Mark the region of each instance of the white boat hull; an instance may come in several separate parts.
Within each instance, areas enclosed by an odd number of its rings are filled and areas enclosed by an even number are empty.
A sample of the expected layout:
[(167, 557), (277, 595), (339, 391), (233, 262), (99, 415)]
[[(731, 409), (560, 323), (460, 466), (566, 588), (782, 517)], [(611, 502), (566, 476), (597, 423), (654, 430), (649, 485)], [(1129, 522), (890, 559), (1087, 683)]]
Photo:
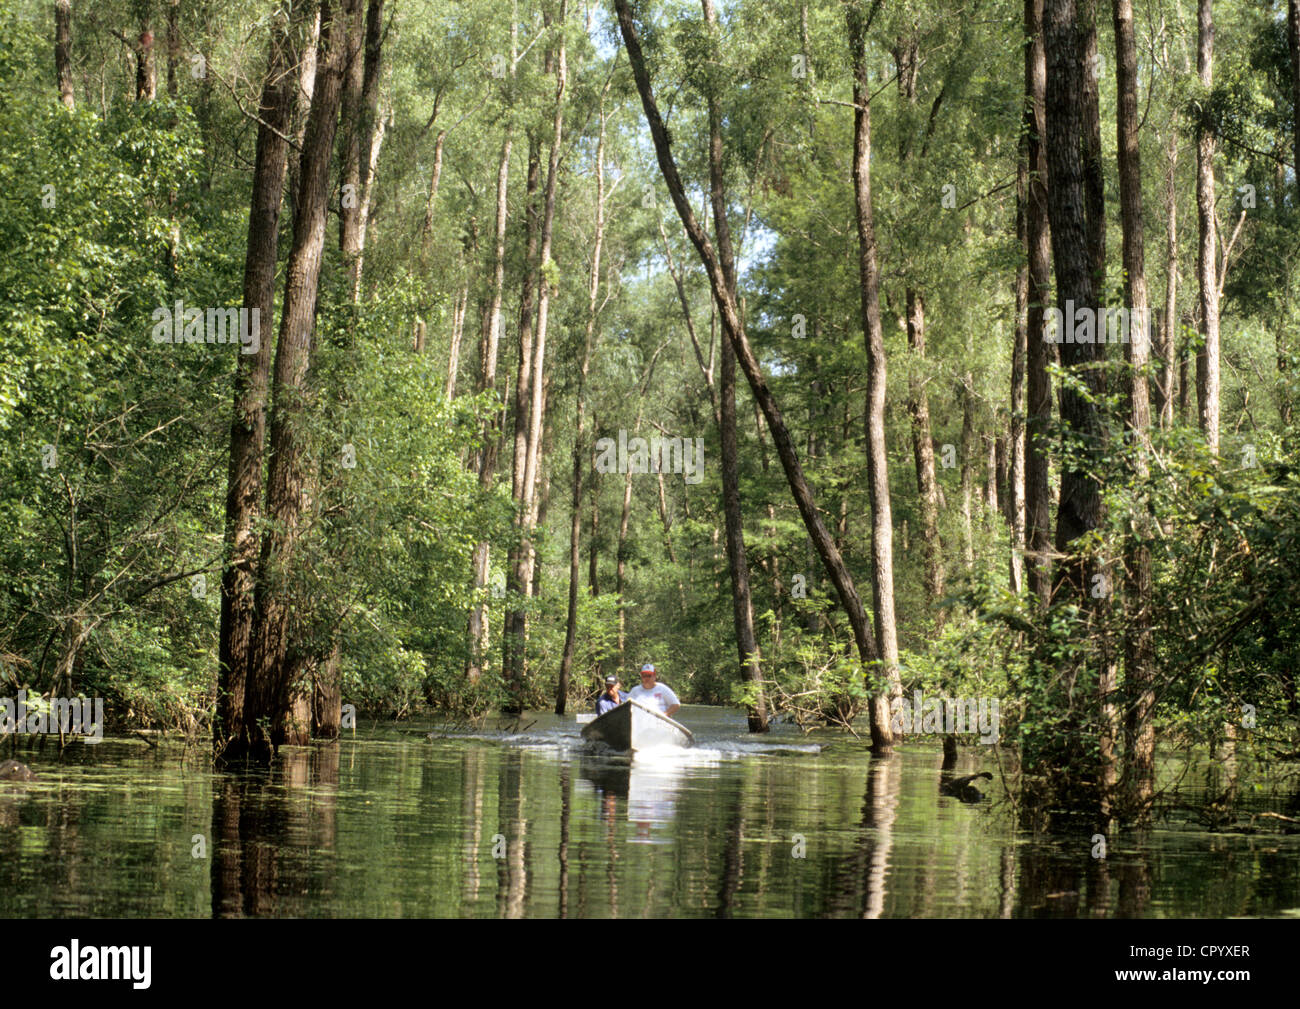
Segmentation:
[(583, 728), (582, 736), (585, 740), (602, 743), (612, 749), (632, 752), (656, 749), (689, 747), (694, 741), (692, 733), (679, 723), (657, 711), (634, 700), (628, 701), (598, 717)]

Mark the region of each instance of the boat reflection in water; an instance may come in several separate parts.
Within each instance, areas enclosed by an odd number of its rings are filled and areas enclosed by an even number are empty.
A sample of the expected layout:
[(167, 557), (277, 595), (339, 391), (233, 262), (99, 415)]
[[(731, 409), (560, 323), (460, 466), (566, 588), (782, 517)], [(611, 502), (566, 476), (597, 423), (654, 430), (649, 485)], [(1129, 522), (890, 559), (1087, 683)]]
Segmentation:
[(601, 816), (612, 828), (618, 817), (618, 799), (626, 800), (626, 819), (637, 826), (636, 836), (630, 840), (646, 843), (669, 843), (654, 836), (655, 830), (671, 823), (676, 817), (678, 793), (688, 769), (717, 766), (720, 754), (716, 751), (698, 748), (688, 749), (671, 747), (658, 750), (640, 750), (633, 755), (584, 752), (579, 757), (579, 771), (582, 778), (591, 784), (601, 799)]

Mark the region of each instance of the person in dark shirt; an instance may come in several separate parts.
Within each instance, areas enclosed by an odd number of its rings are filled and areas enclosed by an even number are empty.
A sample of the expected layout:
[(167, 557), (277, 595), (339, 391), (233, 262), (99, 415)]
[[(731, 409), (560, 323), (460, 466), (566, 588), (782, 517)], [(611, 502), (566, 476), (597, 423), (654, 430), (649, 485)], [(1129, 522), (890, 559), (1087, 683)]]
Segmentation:
[(602, 715), (623, 703), (627, 699), (620, 694), (618, 677), (614, 675), (608, 675), (605, 680), (605, 690), (598, 698), (596, 704), (596, 716)]

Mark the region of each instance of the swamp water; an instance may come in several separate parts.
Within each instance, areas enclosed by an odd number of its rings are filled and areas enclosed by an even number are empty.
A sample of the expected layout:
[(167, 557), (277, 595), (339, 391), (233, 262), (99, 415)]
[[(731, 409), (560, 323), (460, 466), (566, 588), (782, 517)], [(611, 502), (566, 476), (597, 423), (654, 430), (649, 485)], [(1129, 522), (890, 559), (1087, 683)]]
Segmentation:
[[(0, 783), (0, 916), (583, 917), (1034, 917), (1211, 917), (1300, 915), (1300, 835), (1215, 833), (1173, 815), (1146, 832), (1122, 831), (1108, 838), (1104, 860), (1088, 835), (1036, 838), (1017, 829), (991, 747), (964, 747), (956, 776), (991, 770), (994, 779), (975, 782), (986, 797), (941, 795), (940, 747), (909, 741), (893, 759), (872, 762), (864, 740), (827, 732), (804, 736), (787, 726), (757, 740), (747, 735), (742, 712), (688, 705), (677, 716), (697, 733), (698, 747), (629, 761), (588, 754), (573, 716), (528, 715), (517, 731), (443, 732), (428, 724), (364, 725), (338, 745), (284, 750), (270, 774), (213, 774), (204, 751), (123, 739), (16, 753), (40, 775), (38, 782)], [(1164, 766), (1161, 785), (1181, 774), (1180, 797), (1191, 806), (1204, 796), (1205, 777)]]

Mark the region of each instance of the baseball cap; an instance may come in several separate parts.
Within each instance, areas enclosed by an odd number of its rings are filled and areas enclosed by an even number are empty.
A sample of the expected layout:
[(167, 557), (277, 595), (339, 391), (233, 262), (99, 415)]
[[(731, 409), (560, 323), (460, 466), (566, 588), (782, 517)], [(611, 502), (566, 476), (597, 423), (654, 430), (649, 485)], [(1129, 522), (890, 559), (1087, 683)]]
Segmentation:
[(608, 686), (617, 684), (618, 680), (617, 675), (610, 675), (606, 676), (604, 683)]
[(640, 672), (644, 673), (649, 672), (653, 673), (656, 672), (655, 666), (651, 663), (646, 662), (641, 668)]

